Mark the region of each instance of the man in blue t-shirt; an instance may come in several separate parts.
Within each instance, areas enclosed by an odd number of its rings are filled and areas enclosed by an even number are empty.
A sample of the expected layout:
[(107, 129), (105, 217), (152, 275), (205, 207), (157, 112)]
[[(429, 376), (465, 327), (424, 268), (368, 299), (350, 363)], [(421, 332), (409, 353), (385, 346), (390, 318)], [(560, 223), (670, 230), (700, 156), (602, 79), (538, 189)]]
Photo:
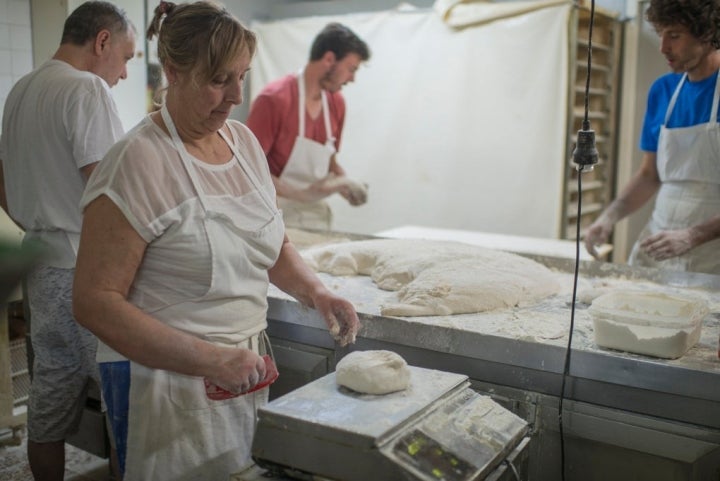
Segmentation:
[(661, 40), (661, 52), (665, 57), (672, 72), (662, 76), (654, 82), (649, 92), (640, 145), (643, 152), (642, 164), (629, 183), (584, 233), (586, 249), (596, 257), (595, 246), (607, 241), (615, 223), (640, 208), (657, 193), (653, 214), (633, 248), (628, 261), (632, 265), (686, 271), (720, 274), (720, 151), (720, 125), (718, 121), (720, 50), (720, 9), (714, 0), (651, 0), (646, 16), (655, 28)]

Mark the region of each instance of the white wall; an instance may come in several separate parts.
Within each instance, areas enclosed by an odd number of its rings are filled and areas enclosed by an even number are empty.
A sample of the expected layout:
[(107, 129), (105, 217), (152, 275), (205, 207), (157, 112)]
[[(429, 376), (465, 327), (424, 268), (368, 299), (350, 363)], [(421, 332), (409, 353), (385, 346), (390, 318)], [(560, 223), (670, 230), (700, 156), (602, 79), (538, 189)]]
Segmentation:
[[(0, 105), (4, 105), (7, 96), (13, 84), (22, 76), (32, 70), (32, 43), (30, 13), (30, 3), (26, 0), (0, 0)], [(3, 116), (0, 111), (0, 122)]]
[(251, 73), (253, 95), (268, 81), (296, 70), (307, 61), (308, 46), (315, 34), (330, 20), (345, 23), (367, 41), (373, 53), (371, 59), (357, 72), (355, 82), (343, 88), (348, 112), (338, 160), (351, 177), (369, 184), (369, 203), (354, 209), (337, 195), (330, 198), (335, 211), (335, 230), (368, 234), (406, 224), (548, 238), (555, 238), (559, 230), (563, 171), (569, 165), (564, 158), (567, 100), (568, 18), (570, 3), (477, 26), (453, 30), (433, 10), (376, 12), (299, 18), (253, 24), (260, 37), (259, 51)]
[[(4, 106), (5, 100), (13, 84), (21, 77), (32, 70), (32, 46), (30, 5), (27, 0), (0, 0), (0, 106)], [(0, 210), (0, 238), (19, 243), (22, 237), (22, 232), (7, 216), (4, 211)], [(0, 123), (2, 120), (2, 114), (0, 110)]]
[(43, 0), (30, 0), (32, 16), (31, 20), (33, 44), (33, 67), (38, 66), (53, 55), (59, 45), (61, 39), (64, 21), (69, 11), (68, 12), (67, 1)]
[[(27, 0), (0, 0), (0, 108), (4, 106), (5, 100), (13, 84), (21, 77), (32, 70), (32, 48), (30, 4)], [(19, 245), (24, 234), (9, 218), (4, 211), (0, 209), (0, 239), (4, 242), (8, 242)], [(10, 296), (10, 300), (20, 299), (22, 295), (18, 287)], [(0, 109), (0, 125), (2, 121), (2, 113)]]

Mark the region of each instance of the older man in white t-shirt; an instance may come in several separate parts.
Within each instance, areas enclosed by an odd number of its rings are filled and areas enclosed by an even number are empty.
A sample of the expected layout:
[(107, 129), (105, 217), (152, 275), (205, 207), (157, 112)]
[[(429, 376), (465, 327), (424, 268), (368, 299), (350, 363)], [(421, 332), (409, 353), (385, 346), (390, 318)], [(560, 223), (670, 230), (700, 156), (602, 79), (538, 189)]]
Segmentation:
[(100, 382), (95, 356), (97, 341), (91, 333), (77, 324), (72, 315), (72, 285), (82, 219), (79, 203), (87, 180), (97, 163), (123, 134), (122, 125), (109, 89), (127, 76), (126, 64), (135, 54), (135, 29), (124, 12), (110, 2), (92, 1), (81, 5), (66, 19), (60, 46), (52, 58), (18, 81), (6, 98), (0, 142), (0, 205), (25, 232), (24, 242), (36, 242), (43, 246), (47, 254), (27, 278), (27, 293), (32, 318), (31, 337), (34, 354), (33, 375), (28, 406), (28, 457), (35, 480), (64, 479), (64, 442), (67, 437), (77, 431), (90, 378)]

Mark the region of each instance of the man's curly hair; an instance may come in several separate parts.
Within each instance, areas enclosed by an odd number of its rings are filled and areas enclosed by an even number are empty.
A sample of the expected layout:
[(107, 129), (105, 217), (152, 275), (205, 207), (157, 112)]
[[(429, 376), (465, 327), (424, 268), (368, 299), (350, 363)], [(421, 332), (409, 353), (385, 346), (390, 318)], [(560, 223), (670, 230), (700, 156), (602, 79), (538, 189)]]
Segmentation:
[(681, 25), (687, 28), (690, 33), (701, 41), (706, 41), (712, 44), (716, 49), (720, 48), (720, 0), (651, 0), (646, 15), (647, 20), (657, 27), (666, 27), (674, 25)]

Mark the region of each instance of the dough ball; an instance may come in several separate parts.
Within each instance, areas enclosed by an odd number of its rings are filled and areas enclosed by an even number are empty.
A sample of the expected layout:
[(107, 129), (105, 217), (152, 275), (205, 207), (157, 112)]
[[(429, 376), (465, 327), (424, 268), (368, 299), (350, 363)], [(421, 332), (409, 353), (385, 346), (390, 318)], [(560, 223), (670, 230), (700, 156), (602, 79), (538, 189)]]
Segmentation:
[(349, 354), (339, 361), (336, 367), (336, 380), (337, 384), (358, 392), (366, 394), (384, 394), (404, 390), (409, 386), (410, 376), (410, 371), (404, 359), (394, 352), (383, 350), (372, 350), (370, 351), (355, 351)]

